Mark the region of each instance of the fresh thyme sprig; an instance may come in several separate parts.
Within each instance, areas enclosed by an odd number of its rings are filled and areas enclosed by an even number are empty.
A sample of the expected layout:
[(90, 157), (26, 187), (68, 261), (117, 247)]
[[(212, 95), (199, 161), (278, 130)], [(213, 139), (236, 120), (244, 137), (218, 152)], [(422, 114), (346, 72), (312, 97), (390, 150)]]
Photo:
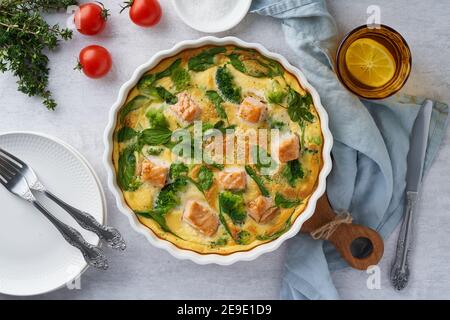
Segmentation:
[(49, 59), (45, 54), (45, 50), (53, 51), (56, 48), (60, 40), (69, 40), (72, 36), (72, 31), (66, 28), (61, 28), (58, 24), (50, 26), (41, 15), (44, 12), (51, 12), (56, 10), (65, 9), (70, 5), (76, 4), (76, 0), (0, 0), (0, 72), (11, 71), (13, 75), (17, 77), (18, 90), (30, 96), (37, 96), (43, 98), (43, 103), (48, 109), (53, 110), (56, 106), (56, 102), (51, 96), (51, 92), (47, 89), (49, 73), (48, 63)]

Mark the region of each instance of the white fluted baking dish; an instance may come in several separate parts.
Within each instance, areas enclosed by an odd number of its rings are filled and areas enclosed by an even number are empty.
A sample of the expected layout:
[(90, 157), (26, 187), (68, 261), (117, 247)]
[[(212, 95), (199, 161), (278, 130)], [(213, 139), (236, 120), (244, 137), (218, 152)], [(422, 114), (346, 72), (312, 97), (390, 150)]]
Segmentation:
[[(333, 139), (328, 127), (328, 116), (320, 101), (318, 93), (309, 83), (301, 71), (290, 64), (285, 58), (278, 54), (270, 52), (260, 44), (246, 42), (234, 37), (217, 38), (208, 36), (195, 40), (182, 41), (169, 50), (161, 51), (153, 56), (148, 62), (138, 67), (133, 74), (131, 79), (122, 86), (119, 92), (118, 97), (111, 109), (109, 117), (109, 121), (104, 134), (105, 151), (104, 156), (104, 162), (108, 175), (108, 186), (115, 197), (119, 210), (127, 216), (133, 228), (147, 238), (150, 243), (167, 251), (175, 257), (181, 259), (189, 259), (198, 264), (208, 264), (213, 263), (223, 265), (229, 265), (238, 261), (250, 261), (265, 253), (275, 250), (285, 241), (298, 233), (303, 223), (313, 215), (317, 201), (325, 191), (326, 185), (326, 178), (330, 171), (332, 166), (330, 154)], [(304, 210), (296, 219), (289, 230), (275, 240), (256, 246), (250, 250), (232, 253), (227, 255), (211, 254), (203, 254), (188, 250), (179, 248), (170, 242), (159, 238), (147, 227), (141, 223), (131, 209), (127, 206), (122, 193), (116, 181), (116, 175), (113, 163), (113, 137), (117, 119), (117, 113), (126, 100), (129, 92), (137, 83), (143, 74), (157, 65), (161, 60), (175, 55), (186, 49), (199, 48), (207, 45), (234, 45), (239, 47), (255, 49), (263, 55), (279, 62), (288, 71), (297, 77), (300, 83), (312, 96), (315, 108), (320, 118), (321, 128), (323, 136), (323, 165), (319, 174), (318, 181), (315, 191), (311, 195), (307, 205)]]

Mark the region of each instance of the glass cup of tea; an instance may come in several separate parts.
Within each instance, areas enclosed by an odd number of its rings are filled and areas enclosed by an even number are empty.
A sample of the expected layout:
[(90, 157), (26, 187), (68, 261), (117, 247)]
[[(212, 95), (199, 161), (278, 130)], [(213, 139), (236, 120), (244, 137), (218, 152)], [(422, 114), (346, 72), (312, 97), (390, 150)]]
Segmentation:
[(412, 61), (411, 52), (408, 45), (403, 37), (396, 30), (384, 25), (364, 25), (355, 29), (345, 36), (338, 48), (336, 59), (336, 68), (337, 74), (340, 80), (346, 88), (355, 94), (363, 98), (370, 99), (381, 99), (389, 97), (399, 91), (405, 84), (410, 74)]

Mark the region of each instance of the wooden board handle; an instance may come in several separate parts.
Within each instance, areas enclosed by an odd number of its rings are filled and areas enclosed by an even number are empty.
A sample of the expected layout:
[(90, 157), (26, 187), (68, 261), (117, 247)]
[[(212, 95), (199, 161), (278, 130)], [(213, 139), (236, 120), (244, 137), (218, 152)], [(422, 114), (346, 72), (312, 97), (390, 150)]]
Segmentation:
[[(361, 270), (366, 270), (369, 266), (378, 264), (384, 252), (384, 245), (383, 240), (377, 232), (370, 228), (361, 225), (351, 224), (340, 224), (328, 240), (333, 244), (344, 259), (353, 268)], [(305, 233), (309, 233), (334, 220), (336, 215), (329, 203), (326, 194), (318, 200), (316, 210), (313, 216), (303, 224), (301, 231)]]

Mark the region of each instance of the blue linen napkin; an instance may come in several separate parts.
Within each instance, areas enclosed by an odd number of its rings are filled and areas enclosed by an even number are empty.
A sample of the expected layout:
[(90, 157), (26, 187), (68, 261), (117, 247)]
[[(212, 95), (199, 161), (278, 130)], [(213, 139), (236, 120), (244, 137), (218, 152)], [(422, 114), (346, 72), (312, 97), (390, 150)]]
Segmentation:
[[(332, 207), (336, 210), (348, 210), (352, 215), (356, 223), (368, 226), (378, 231), (383, 238), (387, 237), (401, 220), (404, 210), (406, 168), (410, 134), (419, 109), (425, 98), (398, 96), (377, 102), (361, 100), (346, 90), (340, 83), (333, 71), (331, 56), (337, 44), (337, 32), (334, 20), (328, 11), (324, 0), (253, 0), (252, 12), (281, 19), (283, 32), (287, 43), (298, 55), (300, 59), (291, 62), (299, 66), (319, 94), (323, 105), (329, 114), (331, 131), (334, 137), (333, 156), (333, 169), (327, 181), (327, 192)], [(331, 279), (330, 272), (348, 266), (329, 243), (313, 240), (310, 236), (300, 234), (289, 241), (285, 270), (280, 297), (284, 299), (338, 299), (339, 295)], [(448, 115), (448, 106), (442, 103), (434, 102), (424, 171), (429, 168), (445, 133)]]

